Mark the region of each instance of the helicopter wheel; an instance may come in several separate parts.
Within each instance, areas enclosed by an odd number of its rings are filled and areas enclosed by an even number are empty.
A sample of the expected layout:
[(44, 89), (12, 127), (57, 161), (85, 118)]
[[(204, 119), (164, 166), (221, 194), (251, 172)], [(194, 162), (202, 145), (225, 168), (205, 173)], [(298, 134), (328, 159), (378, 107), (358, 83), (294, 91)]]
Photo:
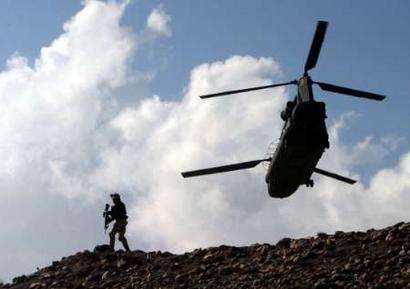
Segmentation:
[(313, 187), (314, 185), (314, 181), (313, 180), (309, 180), (306, 184), (306, 187)]

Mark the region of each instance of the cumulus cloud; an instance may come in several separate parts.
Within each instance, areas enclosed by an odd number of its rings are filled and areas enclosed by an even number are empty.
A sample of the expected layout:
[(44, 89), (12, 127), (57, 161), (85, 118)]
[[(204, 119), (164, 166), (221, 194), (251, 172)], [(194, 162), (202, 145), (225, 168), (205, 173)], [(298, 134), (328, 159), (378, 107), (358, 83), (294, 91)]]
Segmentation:
[[(15, 55), (9, 59), (6, 69), (0, 73), (0, 152), (2, 159), (0, 166), (0, 218), (5, 221), (0, 239), (0, 270), (7, 278), (33, 270), (65, 255), (106, 241), (99, 218), (108, 192), (120, 191), (128, 206), (130, 243), (133, 248), (182, 251), (201, 246), (225, 244), (247, 244), (257, 242), (274, 242), (285, 236), (297, 236), (341, 229), (362, 229), (408, 219), (410, 156), (405, 154), (396, 167), (382, 169), (371, 179), (369, 187), (361, 183), (349, 186), (321, 176), (315, 176), (316, 185), (314, 189), (301, 188), (292, 198), (282, 200), (270, 199), (266, 191), (263, 167), (232, 173), (182, 180), (179, 171), (262, 158), (270, 142), (278, 139), (282, 124), (278, 114), (289, 98), (285, 87), (204, 101), (198, 98), (200, 94), (249, 86), (266, 85), (278, 80), (281, 74), (278, 60), (263, 57), (233, 56), (221, 61), (199, 65), (192, 70), (189, 83), (179, 101), (167, 101), (158, 96), (133, 95), (134, 102), (124, 102), (116, 93), (138, 72), (132, 71), (129, 64), (142, 41), (120, 23), (127, 1), (84, 1), (84, 8), (64, 25), (64, 33), (42, 51), (32, 67), (23, 56)], [(396, 143), (390, 139), (376, 140), (366, 137), (356, 145), (348, 146), (342, 143), (341, 132), (353, 115), (349, 114), (330, 124), (331, 148), (320, 163), (322, 168), (355, 177), (354, 167), (361, 160), (367, 162), (391, 151)], [(162, 17), (167, 28), (170, 20), (159, 5), (156, 13)], [(148, 26), (163, 29), (154, 19)]]
[[(0, 153), (2, 160), (0, 182), (0, 214), (5, 223), (0, 239), (2, 260), (0, 266), (0, 271), (9, 276), (31, 270), (53, 256), (79, 248), (79, 244), (84, 244), (83, 240), (74, 236), (87, 236), (91, 239), (97, 240), (87, 228), (92, 222), (87, 215), (95, 209), (85, 204), (99, 197), (99, 188), (94, 186), (91, 175), (99, 161), (98, 150), (100, 143), (99, 131), (118, 109), (119, 100), (109, 92), (127, 83), (127, 65), (135, 51), (135, 41), (129, 30), (118, 25), (126, 6), (126, 2), (116, 2), (86, 1), (82, 10), (64, 25), (64, 32), (48, 46), (44, 47), (32, 67), (24, 56), (14, 55), (8, 60), (6, 69), (0, 73), (0, 120), (3, 124), (0, 128)], [(67, 199), (82, 200), (77, 204), (69, 203)], [(73, 222), (78, 216), (83, 222)]]
[(169, 25), (171, 20), (171, 17), (166, 13), (164, 8), (162, 4), (161, 4), (151, 12), (147, 19), (147, 23), (146, 24), (148, 29), (156, 33), (161, 36), (166, 36), (168, 37), (172, 35), (172, 33), (171, 29)]

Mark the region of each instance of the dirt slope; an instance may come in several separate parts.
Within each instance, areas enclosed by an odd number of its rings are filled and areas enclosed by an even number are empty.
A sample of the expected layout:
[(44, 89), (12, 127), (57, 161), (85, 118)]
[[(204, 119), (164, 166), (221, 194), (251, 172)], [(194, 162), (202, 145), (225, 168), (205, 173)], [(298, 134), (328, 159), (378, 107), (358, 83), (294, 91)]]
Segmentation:
[(110, 252), (105, 245), (97, 246), (93, 252), (84, 251), (55, 262), (50, 266), (39, 270), (31, 275), (14, 278), (13, 283), (0, 285), (0, 288), (58, 288), (62, 289), (103, 288), (184, 288), (188, 289), (199, 288), (401, 288), (410, 288), (410, 223), (400, 223), (381, 230), (369, 230), (365, 232), (337, 232), (333, 235), (319, 234), (315, 237), (303, 239), (283, 239), (275, 245), (257, 244), (246, 247), (238, 247), (222, 246), (196, 250), (178, 256), (167, 252), (152, 252), (134, 251), (130, 253), (118, 252)]

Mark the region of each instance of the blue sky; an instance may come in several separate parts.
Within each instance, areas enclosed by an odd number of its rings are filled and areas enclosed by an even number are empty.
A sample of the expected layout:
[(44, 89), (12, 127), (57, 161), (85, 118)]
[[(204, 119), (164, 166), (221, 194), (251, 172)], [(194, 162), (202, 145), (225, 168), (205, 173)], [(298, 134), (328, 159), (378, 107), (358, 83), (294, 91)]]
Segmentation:
[[(271, 56), (280, 61), (286, 76), (295, 77), (300, 74), (317, 20), (322, 19), (330, 23), (317, 71), (311, 73), (318, 77), (326, 77), (345, 82), (352, 85), (377, 90), (401, 98), (408, 94), (410, 88), (406, 81), (406, 69), (409, 64), (410, 42), (407, 30), (410, 23), (408, 12), (410, 4), (404, 1), (345, 1), (336, 3), (328, 1), (217, 1), (219, 2), (178, 0), (163, 4), (172, 19), (173, 37), (158, 47), (167, 58), (167, 65), (154, 82), (153, 89), (163, 96), (171, 98), (181, 94), (181, 90), (191, 69), (199, 63), (215, 60), (223, 59), (233, 54)], [(62, 24), (81, 8), (79, 1), (26, 1), (8, 1), (1, 2), (1, 25), (0, 30), (5, 40), (0, 50), (2, 63), (17, 50), (30, 58), (37, 57), (40, 48), (60, 34), (62, 30)], [(126, 13), (123, 22), (137, 29), (145, 24), (143, 15), (158, 5), (159, 1), (133, 1)], [(149, 62), (143, 59), (139, 62)]]
[[(219, 2), (178, 0), (163, 3), (172, 20), (173, 37), (155, 48), (162, 53), (166, 63), (152, 84), (152, 90), (166, 98), (177, 98), (187, 80), (190, 70), (199, 63), (223, 59), (234, 54), (261, 56), (271, 56), (280, 61), (286, 77), (294, 78), (300, 75), (317, 20), (327, 20), (330, 24), (318, 68), (311, 74), (317, 77), (385, 93), (392, 98), (404, 100), (410, 89), (406, 72), (410, 59), (410, 40), (407, 32), (410, 22), (408, 12), (410, 4), (404, 1), (345, 1), (336, 3), (328, 1), (217, 1)], [(50, 0), (30, 1), (14, 1), (8, 0), (1, 3), (1, 22), (0, 31), (5, 40), (0, 49), (2, 63), (16, 50), (31, 59), (37, 56), (40, 48), (51, 41), (62, 32), (62, 24), (81, 8), (80, 1), (54, 1)], [(144, 25), (144, 15), (158, 5), (161, 1), (133, 1), (127, 11), (123, 20), (125, 24), (138, 29)], [(137, 62), (143, 66), (156, 64), (154, 59), (141, 59)]]
[[(3, 37), (0, 53), (1, 68), (0, 81), (0, 154), (3, 161), (0, 167), (0, 219), (9, 219), (0, 238), (0, 279), (10, 280), (14, 276), (32, 271), (62, 257), (107, 241), (102, 232), (100, 214), (109, 192), (120, 191), (128, 206), (130, 218), (129, 235), (131, 248), (180, 252), (199, 247), (223, 244), (244, 245), (257, 242), (274, 242), (285, 236), (300, 237), (326, 231), (366, 229), (408, 220), (410, 156), (409, 152), (410, 58), (410, 3), (403, 1), (190, 1), (131, 1), (125, 8), (122, 1), (9, 0), (0, 2), (0, 32)], [(279, 136), (281, 125), (279, 113), (285, 102), (295, 91), (278, 89), (253, 94), (233, 96), (207, 102), (198, 100), (196, 96), (201, 93), (283, 80), (292, 80), (301, 76), (317, 20), (328, 20), (329, 26), (318, 64), (310, 74), (314, 80), (385, 94), (388, 99), (379, 103), (315, 90), (316, 98), (327, 102), (328, 126), (332, 139), (331, 148), (321, 161), (321, 166), (360, 179), (359, 184), (349, 187), (317, 176), (315, 189), (302, 188), (287, 200), (271, 200), (267, 195), (261, 168), (241, 172), (186, 181), (178, 176), (181, 170), (262, 157), (270, 141)], [(166, 30), (148, 24), (147, 19), (155, 13), (164, 23)]]
[[(361, 120), (355, 123), (356, 129), (345, 137), (356, 139), (365, 132), (376, 135), (410, 135), (403, 125), (408, 120), (405, 108), (410, 106), (410, 87), (407, 70), (410, 65), (410, 37), (407, 30), (410, 25), (409, 3), (405, 1), (342, 1), (338, 2), (322, 1), (186, 1), (178, 0), (163, 3), (167, 12), (172, 18), (173, 37), (155, 45), (143, 49), (134, 64), (139, 68), (156, 71), (156, 76), (150, 85), (150, 90), (165, 99), (179, 99), (192, 68), (201, 63), (224, 59), (233, 54), (260, 56), (270, 56), (279, 61), (283, 71), (283, 79), (293, 79), (300, 76), (317, 20), (325, 20), (329, 22), (328, 32), (317, 68), (310, 73), (315, 79), (386, 94), (389, 98), (382, 104), (330, 95), (316, 90), (318, 98), (328, 101), (329, 115), (345, 110), (355, 110), (362, 114)], [(2, 63), (17, 50), (30, 59), (37, 57), (40, 48), (62, 32), (62, 24), (82, 7), (78, 1), (42, 1), (4, 1), (0, 4), (1, 12), (0, 32), (6, 40), (0, 48), (0, 59)], [(132, 1), (122, 22), (136, 29), (143, 27), (146, 14), (161, 1)], [(378, 120), (380, 115), (389, 114), (389, 120)]]

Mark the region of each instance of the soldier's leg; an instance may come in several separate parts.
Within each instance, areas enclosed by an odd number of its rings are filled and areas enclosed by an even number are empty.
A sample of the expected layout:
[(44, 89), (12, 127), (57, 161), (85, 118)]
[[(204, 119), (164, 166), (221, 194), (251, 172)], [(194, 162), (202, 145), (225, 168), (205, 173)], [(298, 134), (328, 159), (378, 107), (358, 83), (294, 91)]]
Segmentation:
[(127, 252), (130, 252), (129, 246), (127, 240), (124, 235), (120, 235), (119, 238), (119, 239), (121, 242), (124, 248)]
[(118, 238), (119, 240), (122, 244), (124, 248), (127, 252), (130, 252), (129, 246), (126, 238), (125, 237), (126, 227), (127, 223), (125, 220), (121, 225), (118, 232), (119, 236)]
[(115, 243), (115, 236), (118, 231), (118, 227), (117, 223), (118, 222), (114, 223), (113, 227), (109, 234), (110, 238), (110, 246), (113, 251), (114, 251)]

